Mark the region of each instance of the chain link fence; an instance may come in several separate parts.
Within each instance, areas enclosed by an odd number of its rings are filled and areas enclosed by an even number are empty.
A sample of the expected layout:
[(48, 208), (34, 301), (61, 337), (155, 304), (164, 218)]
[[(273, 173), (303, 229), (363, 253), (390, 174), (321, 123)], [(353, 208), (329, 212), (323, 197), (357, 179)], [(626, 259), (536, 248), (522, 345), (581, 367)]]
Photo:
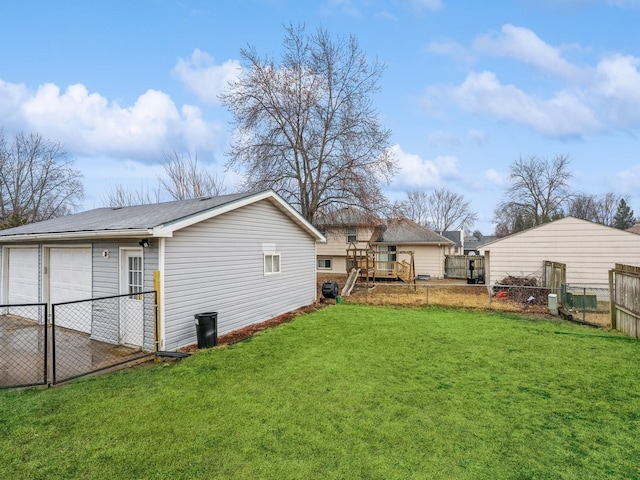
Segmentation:
[(47, 317), (47, 304), (38, 304), (0, 305), (0, 388), (42, 385), (47, 383), (47, 376), (49, 345)]
[(52, 304), (49, 318), (46, 304), (12, 305), (0, 305), (0, 387), (13, 387), (55, 384), (103, 370), (146, 359), (154, 354), (157, 349), (157, 299), (155, 291)]
[(156, 350), (155, 345), (157, 335), (155, 331), (157, 310), (155, 291), (105, 297), (86, 300), (60, 303), (52, 305), (52, 382), (57, 383), (70, 380), (80, 376), (143, 359)]
[[(527, 313), (552, 316), (549, 306), (549, 295), (555, 295), (559, 308), (558, 317), (563, 316), (567, 319), (606, 327), (610, 327), (609, 287), (586, 287), (574, 285), (567, 286), (564, 296), (562, 289), (521, 285), (488, 285), (466, 284), (442, 281), (413, 283), (389, 282), (377, 282), (373, 284), (357, 284), (349, 296), (341, 297), (338, 301), (342, 303), (362, 303), (372, 305), (413, 306), (436, 306), (487, 309), (497, 311)], [(322, 284), (319, 284), (319, 296), (322, 297)], [(594, 304), (593, 295), (598, 298)]]
[(560, 312), (566, 317), (571, 316), (571, 320), (587, 324), (611, 327), (611, 317), (610, 290), (608, 285), (592, 285), (562, 284), (561, 292), (559, 300), (562, 307)]

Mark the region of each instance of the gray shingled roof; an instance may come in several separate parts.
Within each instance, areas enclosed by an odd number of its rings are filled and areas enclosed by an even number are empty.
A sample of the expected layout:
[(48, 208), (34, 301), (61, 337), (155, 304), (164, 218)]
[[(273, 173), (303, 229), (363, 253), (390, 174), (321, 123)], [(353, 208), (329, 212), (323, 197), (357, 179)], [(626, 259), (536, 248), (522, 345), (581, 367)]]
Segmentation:
[(92, 210), (0, 231), (0, 238), (10, 236), (36, 234), (119, 231), (148, 229), (183, 219), (201, 212), (225, 205), (252, 195), (248, 193), (242, 193), (190, 200), (175, 201), (153, 204), (115, 208), (107, 207)]
[(361, 226), (368, 226), (377, 224), (381, 221), (357, 208), (345, 207), (327, 214), (319, 218), (315, 223), (319, 227), (328, 227)]
[(458, 230), (459, 231), (443, 231), (441, 235), (447, 238), (455, 243), (456, 247), (458, 247), (462, 246), (462, 232)]
[(476, 250), (488, 243), (493, 241), (498, 237), (492, 236), (483, 236), (480, 240), (473, 236), (465, 237), (465, 242), (464, 246), (465, 250)]
[(386, 229), (383, 228), (376, 242), (393, 243), (420, 243), (443, 244), (455, 244), (452, 241), (408, 219), (388, 219), (384, 221)]

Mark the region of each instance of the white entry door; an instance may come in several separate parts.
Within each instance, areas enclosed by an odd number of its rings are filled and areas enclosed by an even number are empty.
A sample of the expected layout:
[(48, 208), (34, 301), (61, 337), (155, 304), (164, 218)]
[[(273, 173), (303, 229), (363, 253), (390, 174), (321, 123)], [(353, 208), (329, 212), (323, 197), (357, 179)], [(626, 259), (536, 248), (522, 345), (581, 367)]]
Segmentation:
[(144, 342), (144, 319), (143, 298), (140, 294), (144, 289), (143, 250), (136, 248), (124, 248), (120, 250), (120, 293), (128, 295), (120, 299), (120, 342), (123, 344), (142, 347)]
[[(92, 299), (92, 247), (49, 247), (48, 252), (49, 259), (48, 266), (48, 299), (51, 304)], [(56, 327), (63, 327), (91, 334), (91, 302), (85, 302), (62, 305), (56, 308)]]

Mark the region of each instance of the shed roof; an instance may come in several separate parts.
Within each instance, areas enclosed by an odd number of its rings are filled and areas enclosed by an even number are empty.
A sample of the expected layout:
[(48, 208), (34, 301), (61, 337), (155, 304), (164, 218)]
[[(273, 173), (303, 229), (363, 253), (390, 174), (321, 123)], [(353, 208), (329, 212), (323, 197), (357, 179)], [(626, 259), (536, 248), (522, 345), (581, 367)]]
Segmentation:
[(0, 242), (8, 242), (24, 240), (83, 238), (100, 237), (131, 237), (143, 235), (159, 237), (171, 237), (174, 231), (261, 200), (268, 200), (317, 240), (324, 241), (324, 237), (293, 208), (272, 190), (255, 193), (243, 193), (134, 206), (100, 208), (0, 231)]

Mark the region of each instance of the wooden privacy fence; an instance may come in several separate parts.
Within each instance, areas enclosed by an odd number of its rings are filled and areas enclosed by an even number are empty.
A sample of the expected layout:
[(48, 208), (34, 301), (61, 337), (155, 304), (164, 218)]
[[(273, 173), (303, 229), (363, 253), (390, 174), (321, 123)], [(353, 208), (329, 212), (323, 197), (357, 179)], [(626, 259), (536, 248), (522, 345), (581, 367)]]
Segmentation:
[(611, 324), (613, 328), (635, 338), (640, 339), (640, 267), (620, 264), (615, 264), (615, 268), (609, 271), (609, 282), (611, 302)]
[(472, 280), (472, 283), (484, 283), (485, 279), (485, 257), (480, 255), (447, 255), (445, 258), (445, 272), (446, 278), (453, 279), (465, 279)]

